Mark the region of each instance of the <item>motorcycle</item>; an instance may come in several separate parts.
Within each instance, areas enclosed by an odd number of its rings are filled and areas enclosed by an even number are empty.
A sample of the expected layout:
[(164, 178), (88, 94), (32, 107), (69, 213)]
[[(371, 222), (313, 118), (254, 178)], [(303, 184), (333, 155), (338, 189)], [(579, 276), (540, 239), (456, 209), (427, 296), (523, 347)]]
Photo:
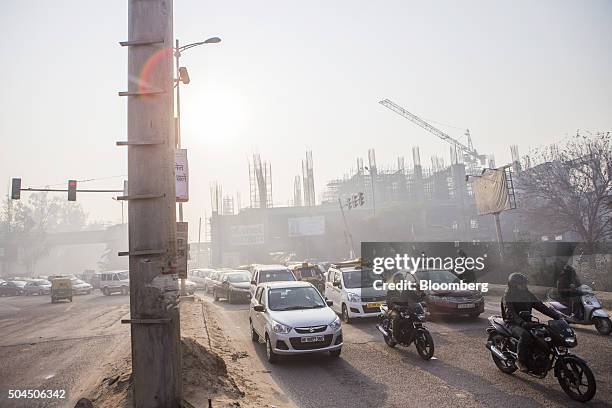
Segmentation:
[(400, 325), (397, 338), (394, 334), (393, 325), (393, 318), (389, 309), (385, 306), (380, 307), (382, 313), (380, 317), (381, 321), (376, 327), (382, 334), (385, 342), (389, 347), (393, 348), (398, 344), (405, 347), (409, 347), (414, 342), (419, 356), (425, 360), (432, 359), (434, 352), (434, 344), (433, 339), (429, 331), (423, 324), (426, 319), (426, 313), (421, 304), (417, 304), (412, 308), (405, 306), (399, 306), (398, 310), (400, 317)]
[(556, 292), (553, 288), (547, 292), (547, 297), (546, 302), (548, 306), (554, 309), (561, 314), (564, 320), (571, 324), (588, 325), (594, 324), (597, 331), (603, 335), (609, 335), (612, 331), (612, 322), (607, 312), (603, 309), (601, 304), (595, 295), (592, 288), (587, 285), (580, 285), (577, 290), (580, 292), (581, 308), (578, 312), (579, 319), (576, 314), (572, 315), (570, 308), (556, 299)]
[[(554, 369), (554, 374), (564, 392), (571, 398), (577, 401), (586, 402), (592, 399), (596, 392), (596, 380), (586, 361), (568, 351), (577, 345), (577, 340), (574, 332), (565, 320), (551, 320), (545, 324), (541, 323), (536, 319), (534, 327), (529, 330), (536, 340), (535, 345), (527, 362), (528, 374), (541, 379), (545, 378), (549, 371)], [(516, 364), (518, 358), (517, 351), (518, 339), (513, 337), (508, 327), (501, 316), (492, 316), (488, 318), (490, 325), (486, 330), (488, 334), (486, 348), (490, 350), (493, 361), (500, 371), (507, 374), (513, 374), (518, 368)], [(528, 312), (521, 312), (521, 317), (526, 319), (533, 319)]]

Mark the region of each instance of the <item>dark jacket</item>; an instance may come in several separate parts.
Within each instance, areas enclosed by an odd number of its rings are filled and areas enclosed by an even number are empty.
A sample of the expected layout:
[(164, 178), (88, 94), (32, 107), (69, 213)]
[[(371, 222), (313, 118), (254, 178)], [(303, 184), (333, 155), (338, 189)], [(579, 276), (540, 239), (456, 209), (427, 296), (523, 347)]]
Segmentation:
[(503, 297), (503, 304), (504, 320), (509, 323), (522, 326), (527, 321), (520, 316), (520, 312), (528, 311), (530, 314), (533, 308), (548, 316), (554, 319), (561, 317), (556, 311), (548, 307), (541, 302), (528, 290), (523, 291), (507, 289)]
[[(571, 297), (579, 295), (580, 292), (577, 289), (581, 284), (578, 278), (575, 274), (564, 274), (559, 277), (557, 284), (557, 292), (560, 298), (567, 299)], [(574, 285), (574, 288), (571, 288), (571, 285)]]

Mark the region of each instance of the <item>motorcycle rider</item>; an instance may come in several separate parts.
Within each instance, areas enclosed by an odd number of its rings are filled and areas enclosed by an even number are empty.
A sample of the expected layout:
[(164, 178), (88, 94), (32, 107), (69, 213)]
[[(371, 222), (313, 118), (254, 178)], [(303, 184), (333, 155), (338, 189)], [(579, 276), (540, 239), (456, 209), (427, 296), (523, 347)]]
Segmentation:
[(557, 292), (559, 297), (559, 301), (569, 307), (572, 314), (578, 318), (581, 311), (580, 307), (581, 303), (580, 299), (581, 293), (577, 288), (581, 285), (580, 281), (577, 276), (575, 269), (570, 265), (566, 265), (563, 269), (557, 281)]
[[(387, 291), (386, 298), (386, 302), (392, 323), (392, 332), (393, 336), (396, 340), (399, 339), (400, 331), (400, 321), (401, 323), (400, 309), (407, 308), (412, 312), (416, 306), (423, 299), (423, 294), (416, 285), (414, 291), (406, 288), (401, 290), (394, 288)], [(396, 272), (393, 276), (393, 283), (397, 284), (402, 281), (404, 277), (401, 272)], [(414, 276), (409, 273), (406, 273), (406, 278)], [(416, 283), (416, 279), (413, 278)]]
[(530, 350), (535, 341), (529, 330), (538, 324), (522, 317), (519, 313), (527, 311), (531, 314), (533, 308), (554, 319), (560, 319), (560, 315), (554, 310), (549, 308), (536, 298), (527, 288), (528, 278), (523, 274), (514, 272), (508, 276), (508, 286), (505, 292), (502, 300), (503, 304), (502, 314), (513, 336), (519, 339), (518, 346), (518, 362), (519, 369), (523, 372), (528, 372), (527, 363), (530, 354)]

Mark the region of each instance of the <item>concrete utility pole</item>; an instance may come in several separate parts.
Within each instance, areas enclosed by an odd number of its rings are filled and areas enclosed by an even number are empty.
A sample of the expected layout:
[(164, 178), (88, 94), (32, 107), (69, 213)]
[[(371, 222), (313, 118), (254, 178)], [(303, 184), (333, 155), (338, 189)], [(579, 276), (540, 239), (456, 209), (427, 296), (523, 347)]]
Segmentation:
[(128, 147), (128, 195), (118, 199), (128, 200), (130, 289), (130, 319), (122, 322), (131, 324), (132, 365), (134, 385), (133, 395), (134, 407), (180, 407), (182, 398), (179, 293), (175, 262), (176, 240), (175, 149), (173, 110), (173, 2), (169, 0), (128, 0), (128, 41), (122, 42), (122, 46), (128, 47), (128, 91), (119, 94), (128, 97), (128, 141), (117, 143)]

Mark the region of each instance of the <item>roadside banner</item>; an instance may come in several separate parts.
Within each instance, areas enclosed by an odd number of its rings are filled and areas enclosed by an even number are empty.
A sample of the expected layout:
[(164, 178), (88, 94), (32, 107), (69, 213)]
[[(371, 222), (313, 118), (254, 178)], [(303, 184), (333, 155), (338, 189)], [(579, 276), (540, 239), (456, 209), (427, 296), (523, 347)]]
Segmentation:
[(504, 169), (486, 169), (480, 177), (475, 180), (472, 185), (472, 189), (474, 193), (478, 214), (481, 215), (498, 213), (505, 210), (511, 209), (511, 205), (508, 193), (508, 185)]
[(288, 237), (312, 236), (325, 235), (325, 216), (312, 216), (310, 217), (306, 217), (288, 218)]
[(235, 225), (230, 227), (230, 243), (233, 245), (252, 245), (263, 244), (265, 239), (264, 232), (264, 224), (253, 224), (249, 225)]
[(187, 202), (189, 198), (189, 186), (188, 182), (189, 182), (188, 168), (187, 151), (186, 149), (177, 149), (175, 157), (175, 165), (176, 187), (176, 202)]

